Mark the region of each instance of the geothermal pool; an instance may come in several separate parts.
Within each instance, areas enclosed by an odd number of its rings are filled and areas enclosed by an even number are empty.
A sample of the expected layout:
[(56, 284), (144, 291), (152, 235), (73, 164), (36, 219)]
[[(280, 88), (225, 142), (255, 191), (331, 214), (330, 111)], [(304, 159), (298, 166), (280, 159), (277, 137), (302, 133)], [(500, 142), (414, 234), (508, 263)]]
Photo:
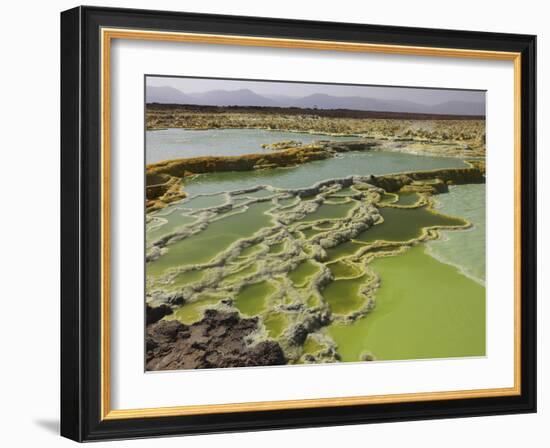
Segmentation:
[(305, 188), (324, 180), (336, 178), (341, 178), (352, 175), (378, 175), (401, 172), (450, 168), (463, 168), (467, 166), (462, 159), (446, 157), (419, 156), (410, 154), (380, 151), (369, 151), (367, 152), (343, 153), (334, 158), (307, 163), (297, 167), (238, 172), (229, 172), (211, 173), (200, 175), (184, 184), (185, 191), (193, 196), (240, 190), (255, 187), (259, 185), (268, 185), (275, 188), (292, 189)]
[(146, 159), (147, 164), (171, 159), (204, 156), (222, 156), (250, 154), (271, 151), (262, 148), (262, 144), (294, 140), (306, 144), (320, 140), (342, 141), (351, 140), (357, 140), (357, 137), (341, 136), (328, 136), (320, 134), (314, 134), (264, 130), (258, 129), (229, 129), (203, 130), (172, 128), (171, 129), (155, 130), (146, 131)]
[[(156, 297), (178, 293), (185, 303), (164, 319), (177, 319), (187, 325), (200, 320), (205, 310), (223, 304), (238, 310), (243, 317), (258, 317), (265, 337), (278, 340), (292, 363), (375, 360), (392, 360), (485, 355), (485, 185), (462, 185), (451, 187), (449, 192), (430, 197), (417, 191), (390, 195), (368, 185), (368, 176), (411, 171), (465, 167), (461, 159), (372, 151), (341, 154), (335, 158), (305, 164), (292, 168), (277, 168), (239, 173), (229, 172), (199, 175), (182, 184), (189, 197), (166, 208), (148, 215), (146, 236), (147, 262), (147, 300), (154, 302)], [(264, 137), (269, 131), (232, 130), (243, 149), (285, 139), (302, 140), (302, 135)], [(203, 132), (194, 148), (202, 155), (208, 155), (213, 148), (201, 152), (201, 139), (217, 139), (217, 131), (188, 131), (184, 134)], [(307, 338), (296, 342), (296, 328), (301, 325), (308, 327)], [(322, 188), (311, 188), (323, 181)]]

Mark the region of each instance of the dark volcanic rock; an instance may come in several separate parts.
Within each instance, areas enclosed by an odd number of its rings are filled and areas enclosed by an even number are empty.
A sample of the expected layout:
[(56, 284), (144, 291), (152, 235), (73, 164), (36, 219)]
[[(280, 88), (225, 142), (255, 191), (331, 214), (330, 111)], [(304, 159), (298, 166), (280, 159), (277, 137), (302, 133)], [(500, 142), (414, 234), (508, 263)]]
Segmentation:
[(422, 181), (438, 179), (440, 184), (432, 184), (433, 189), (444, 191), (446, 187), (440, 183), (453, 185), (485, 183), (485, 165), (480, 161), (469, 163), (474, 166), (467, 168), (440, 169), (414, 172), (409, 172), (398, 174), (392, 174), (377, 176), (371, 175), (368, 180), (369, 184), (382, 188), (387, 192), (395, 192), (406, 186), (410, 185), (415, 181)]
[(297, 345), (302, 345), (305, 341), (307, 337), (308, 333), (308, 332), (304, 325), (300, 323), (296, 325), (290, 330), (290, 332), (289, 339), (292, 344)]
[(154, 323), (160, 320), (165, 316), (170, 314), (174, 311), (167, 305), (163, 304), (157, 307), (152, 307), (147, 304), (146, 307), (146, 324), (149, 325)]
[(235, 312), (223, 312), (215, 310), (207, 310), (203, 319), (191, 325), (185, 325), (177, 321), (159, 321), (147, 327), (146, 344), (146, 370), (166, 370), (256, 366), (281, 365), (287, 362), (280, 345), (274, 341), (263, 341), (254, 345), (247, 345), (245, 341), (246, 337), (258, 329), (258, 322), (256, 318), (248, 319), (243, 319)]

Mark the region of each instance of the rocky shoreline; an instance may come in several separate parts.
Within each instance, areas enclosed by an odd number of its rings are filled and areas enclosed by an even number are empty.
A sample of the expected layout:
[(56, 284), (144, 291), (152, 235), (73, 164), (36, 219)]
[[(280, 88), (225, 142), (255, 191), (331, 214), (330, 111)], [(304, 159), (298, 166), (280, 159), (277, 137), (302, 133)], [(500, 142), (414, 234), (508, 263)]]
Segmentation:
[(262, 366), (285, 365), (287, 361), (280, 345), (272, 340), (254, 341), (254, 333), (258, 331), (258, 318), (242, 319), (237, 312), (223, 311), (212, 309), (206, 310), (202, 319), (191, 325), (185, 325), (176, 320), (154, 320), (165, 311), (157, 311), (159, 307), (155, 308), (147, 306), (147, 319), (149, 323), (146, 328), (146, 369), (150, 371), (164, 370)]
[[(373, 120), (367, 127), (369, 131), (358, 132), (356, 128), (337, 122), (333, 123), (336, 129), (324, 127), (322, 130), (317, 127), (302, 129), (303, 122), (293, 119), (292, 124), (275, 129), (290, 132), (313, 132), (327, 135), (356, 136), (357, 140), (341, 142), (326, 140), (319, 141), (306, 145), (297, 140), (284, 141), (261, 145), (269, 152), (234, 156), (209, 156), (174, 159), (146, 165), (146, 211), (150, 212), (163, 208), (168, 204), (187, 197), (181, 186), (181, 180), (186, 177), (207, 173), (230, 171), (244, 171), (295, 166), (313, 161), (328, 159), (339, 153), (354, 151), (382, 151), (401, 152), (410, 154), (485, 159), (485, 147), (484, 120), (441, 120), (433, 123), (429, 121), (420, 126), (417, 121)], [(240, 121), (233, 122), (234, 116), (227, 117), (222, 114), (233, 125), (228, 128), (244, 127)], [(275, 130), (274, 128), (258, 125), (253, 128)], [(178, 127), (181, 122), (169, 122), (170, 126)], [(189, 129), (204, 129), (196, 124)], [(358, 121), (364, 125), (365, 119)], [(148, 120), (148, 128), (153, 126)]]
[(354, 110), (333, 110), (281, 108), (229, 107), (146, 104), (146, 130), (155, 130), (171, 128), (208, 130), (208, 129), (258, 129), (302, 133), (311, 133), (332, 136), (349, 136), (397, 143), (406, 141), (420, 144), (441, 145), (454, 145), (479, 154), (485, 154), (485, 116), (438, 115), (358, 111)]
[[(229, 171), (246, 171), (258, 169), (281, 167), (289, 167), (313, 161), (326, 159), (343, 152), (372, 150), (378, 147), (377, 143), (354, 142), (328, 142), (326, 143), (286, 149), (267, 154), (254, 154), (238, 156), (212, 157), (203, 157), (179, 159), (148, 165), (146, 172), (146, 211), (151, 212), (165, 207), (169, 204), (183, 199), (187, 196), (181, 184), (183, 178), (205, 173)], [(479, 159), (467, 160), (470, 168), (443, 169), (377, 176), (378, 180), (375, 185), (385, 189), (389, 192), (394, 191), (414, 181), (437, 177), (450, 184), (473, 183), (485, 183), (485, 159)], [(389, 187), (393, 184), (400, 186)]]
[(378, 143), (367, 141), (333, 142), (327, 141), (304, 146), (295, 147), (263, 154), (251, 154), (235, 156), (211, 156), (175, 159), (147, 165), (146, 170), (146, 212), (157, 210), (172, 202), (180, 200), (187, 197), (180, 184), (181, 179), (198, 174), (229, 171), (246, 171), (282, 167), (290, 167), (318, 160), (328, 159), (339, 153), (371, 150), (376, 147)]

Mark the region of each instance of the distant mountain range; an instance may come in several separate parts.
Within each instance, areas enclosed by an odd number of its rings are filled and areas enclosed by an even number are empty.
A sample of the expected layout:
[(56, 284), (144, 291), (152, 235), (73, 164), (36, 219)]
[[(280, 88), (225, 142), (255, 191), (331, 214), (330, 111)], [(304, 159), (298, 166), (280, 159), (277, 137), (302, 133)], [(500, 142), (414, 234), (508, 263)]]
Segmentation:
[(249, 89), (230, 90), (213, 90), (200, 93), (186, 94), (175, 88), (166, 86), (160, 87), (148, 86), (146, 90), (146, 103), (203, 105), (210, 106), (249, 106), (282, 107), (316, 108), (321, 109), (344, 109), (370, 111), (420, 113), (431, 114), (470, 115), (485, 115), (485, 102), (449, 101), (434, 105), (426, 105), (405, 100), (385, 100), (373, 98), (349, 96), (341, 97), (318, 93), (300, 97), (293, 97), (281, 95), (260, 95)]

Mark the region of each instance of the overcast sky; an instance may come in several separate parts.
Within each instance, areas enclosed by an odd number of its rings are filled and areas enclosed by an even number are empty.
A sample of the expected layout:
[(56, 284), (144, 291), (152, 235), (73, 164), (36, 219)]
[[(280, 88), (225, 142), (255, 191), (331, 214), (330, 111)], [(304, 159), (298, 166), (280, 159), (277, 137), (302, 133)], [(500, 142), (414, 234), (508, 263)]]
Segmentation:
[(391, 87), (363, 86), (327, 84), (298, 83), (290, 82), (225, 80), (193, 78), (157, 77), (147, 76), (146, 81), (146, 86), (167, 86), (176, 88), (186, 94), (200, 93), (212, 90), (230, 90), (249, 89), (260, 95), (282, 95), (294, 97), (302, 97), (317, 93), (321, 93), (336, 96), (347, 96), (366, 97), (387, 100), (405, 100), (427, 105), (434, 105), (450, 101), (459, 101), (480, 103), (484, 102), (485, 91), (437, 89), (421, 88)]

